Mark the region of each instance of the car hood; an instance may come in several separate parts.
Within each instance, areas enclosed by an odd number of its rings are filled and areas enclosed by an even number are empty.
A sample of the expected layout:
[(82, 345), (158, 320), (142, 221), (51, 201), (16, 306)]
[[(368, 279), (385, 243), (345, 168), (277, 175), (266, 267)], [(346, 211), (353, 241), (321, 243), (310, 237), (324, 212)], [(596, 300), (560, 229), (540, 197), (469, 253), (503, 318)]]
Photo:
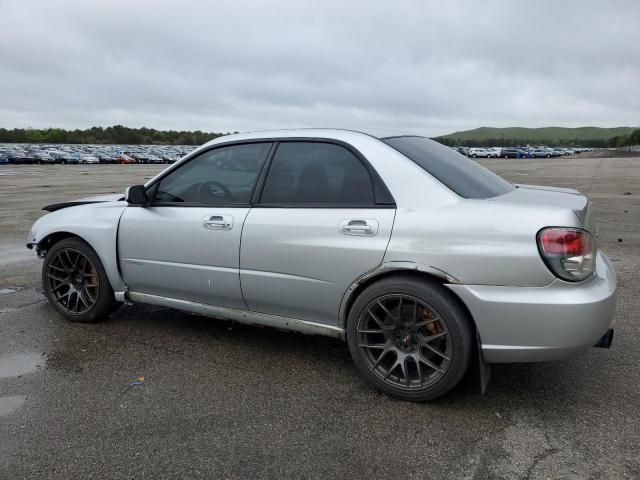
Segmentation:
[(108, 194), (84, 197), (75, 201), (90, 202), (101, 202), (120, 201), (125, 199), (123, 193), (112, 193)]
[(81, 205), (96, 203), (110, 202), (123, 201), (125, 196), (121, 193), (110, 193), (112, 194), (99, 195), (87, 197), (71, 201), (48, 205), (42, 208), (46, 211), (53, 212), (65, 208)]
[(516, 188), (512, 191), (506, 194), (490, 199), (491, 201), (521, 204), (562, 207), (570, 209), (574, 212), (584, 227), (589, 230), (589, 202), (587, 197), (576, 190), (567, 188), (552, 187), (533, 185), (515, 184)]

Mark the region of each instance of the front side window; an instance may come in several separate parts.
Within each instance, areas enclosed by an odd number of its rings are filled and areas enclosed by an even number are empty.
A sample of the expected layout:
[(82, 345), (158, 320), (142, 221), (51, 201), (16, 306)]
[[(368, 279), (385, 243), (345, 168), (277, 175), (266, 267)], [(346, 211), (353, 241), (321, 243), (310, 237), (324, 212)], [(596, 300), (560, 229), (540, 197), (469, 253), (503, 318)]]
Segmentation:
[(375, 203), (374, 191), (370, 175), (365, 167), (355, 155), (340, 145), (318, 142), (286, 142), (279, 145), (269, 169), (261, 199), (262, 204), (293, 204), (370, 205)]
[(234, 204), (249, 204), (257, 180), (272, 143), (255, 143), (250, 144), (227, 146), (208, 151), (195, 158), (170, 173), (161, 180), (154, 197), (154, 203), (183, 203), (221, 205)]

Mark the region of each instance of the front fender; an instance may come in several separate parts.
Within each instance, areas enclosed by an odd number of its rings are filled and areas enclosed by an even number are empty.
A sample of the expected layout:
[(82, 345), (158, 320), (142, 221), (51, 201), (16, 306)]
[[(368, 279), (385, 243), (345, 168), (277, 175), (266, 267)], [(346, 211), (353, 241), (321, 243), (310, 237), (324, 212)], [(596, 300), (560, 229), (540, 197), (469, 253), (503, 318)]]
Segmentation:
[(114, 292), (123, 292), (126, 288), (118, 268), (117, 247), (117, 237), (119, 220), (127, 204), (121, 201), (117, 201), (73, 206), (47, 214), (37, 220), (32, 227), (27, 237), (27, 247), (31, 249), (34, 245), (39, 250), (47, 247), (46, 242), (53, 234), (67, 233), (79, 237), (89, 244), (96, 252), (102, 263)]

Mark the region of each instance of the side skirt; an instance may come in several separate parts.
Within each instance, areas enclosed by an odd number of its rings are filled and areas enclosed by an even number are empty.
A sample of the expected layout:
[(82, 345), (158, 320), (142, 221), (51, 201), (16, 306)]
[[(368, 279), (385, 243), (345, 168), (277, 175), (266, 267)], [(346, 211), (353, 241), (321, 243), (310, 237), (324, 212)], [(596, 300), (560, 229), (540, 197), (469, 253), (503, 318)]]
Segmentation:
[(343, 329), (338, 327), (304, 320), (238, 309), (205, 304), (189, 301), (129, 291), (125, 294), (130, 302), (148, 304), (171, 308), (217, 318), (227, 319), (251, 325), (259, 325), (300, 332), (307, 334), (328, 336), (345, 340), (345, 333)]

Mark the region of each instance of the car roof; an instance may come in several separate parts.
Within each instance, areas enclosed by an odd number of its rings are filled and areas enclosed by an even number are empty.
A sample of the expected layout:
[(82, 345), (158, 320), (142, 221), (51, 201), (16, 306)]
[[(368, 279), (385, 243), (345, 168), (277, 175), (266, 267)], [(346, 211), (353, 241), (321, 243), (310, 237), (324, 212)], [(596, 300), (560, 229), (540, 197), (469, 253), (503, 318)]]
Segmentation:
[(373, 128), (361, 129), (335, 128), (294, 128), (286, 129), (252, 131), (227, 135), (214, 139), (210, 144), (255, 139), (303, 137), (312, 138), (332, 138), (341, 139), (350, 134), (355, 135), (362, 135), (379, 139), (407, 136), (423, 136), (412, 133), (390, 129)]

